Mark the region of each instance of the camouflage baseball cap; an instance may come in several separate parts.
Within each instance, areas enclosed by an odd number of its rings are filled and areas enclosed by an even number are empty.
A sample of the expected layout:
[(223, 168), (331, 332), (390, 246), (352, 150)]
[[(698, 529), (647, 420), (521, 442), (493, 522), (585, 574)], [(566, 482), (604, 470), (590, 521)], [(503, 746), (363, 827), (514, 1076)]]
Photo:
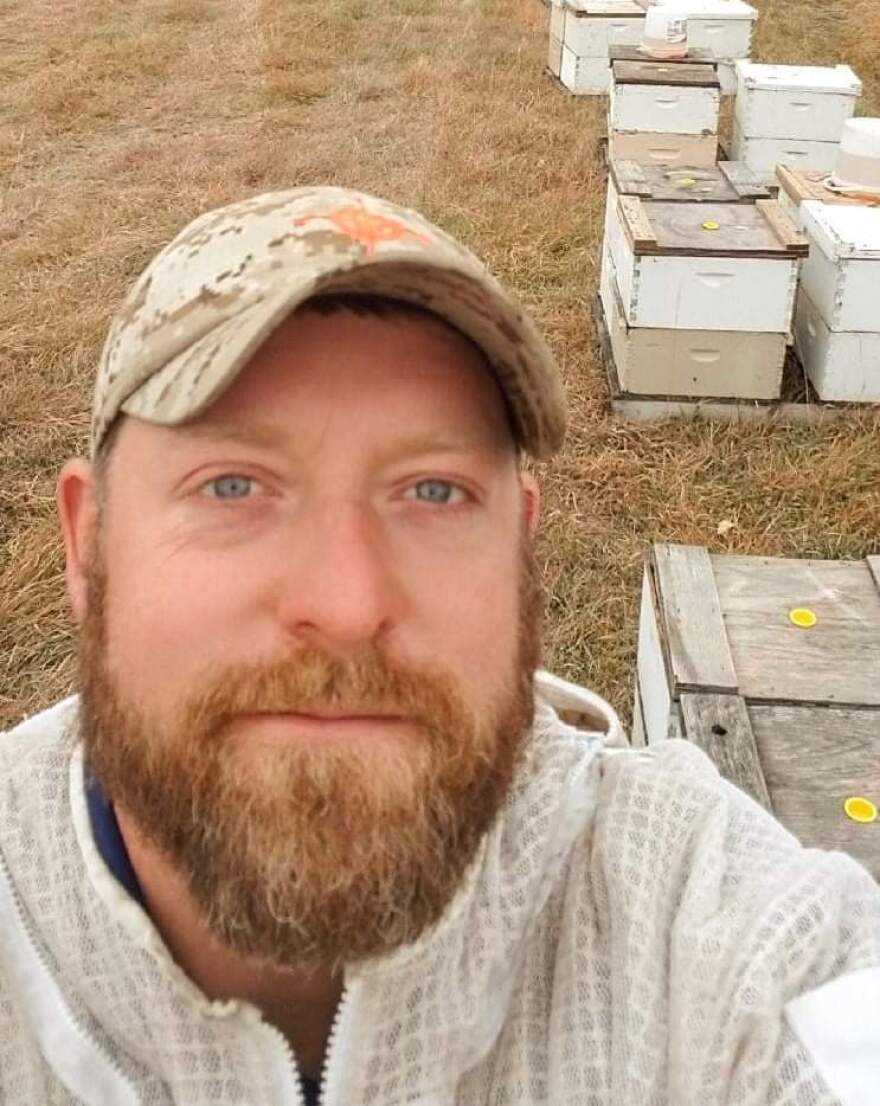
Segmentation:
[(549, 457), (560, 446), (565, 430), (565, 401), (554, 358), (532, 322), (471, 252), (415, 212), (365, 194), (334, 187), (314, 187), (261, 195), (199, 216), (154, 258), (132, 289), (113, 322), (101, 356), (95, 390), (91, 438), (93, 456), (118, 413), (173, 426), (196, 417), (225, 390), (268, 336), (292, 311), (312, 297), (332, 293), (366, 293), (404, 300), (445, 318), (484, 352), (507, 399), (522, 447), (536, 457)]

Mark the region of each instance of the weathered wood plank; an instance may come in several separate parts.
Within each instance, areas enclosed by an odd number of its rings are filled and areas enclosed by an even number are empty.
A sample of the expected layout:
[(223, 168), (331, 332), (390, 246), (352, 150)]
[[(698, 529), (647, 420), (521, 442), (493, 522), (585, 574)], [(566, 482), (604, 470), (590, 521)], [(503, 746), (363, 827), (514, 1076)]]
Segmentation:
[(770, 198), (770, 192), (761, 182), (746, 164), (740, 161), (719, 161), (718, 169), (740, 198)]
[(611, 61), (612, 79), (616, 85), (630, 84), (677, 87), (696, 87), (719, 88), (720, 84), (715, 66), (711, 64), (679, 64), (675, 60), (659, 61), (647, 61), (643, 59), (636, 61)]
[(646, 747), (648, 743), (644, 725), (644, 718), (638, 676), (634, 683), (633, 708), (633, 716), (630, 740), (631, 745), (636, 748), (641, 748)]
[(649, 198), (652, 194), (652, 190), (646, 178), (644, 167), (635, 161), (624, 159), (616, 160), (612, 158), (609, 162), (609, 171), (618, 193)]
[(673, 698), (683, 690), (738, 692), (737, 674), (728, 644), (721, 605), (709, 556), (704, 547), (662, 544), (655, 544), (652, 553), (664, 638), (668, 646)]
[(776, 200), (768, 200), (758, 199), (755, 206), (763, 215), (773, 232), (784, 247), (795, 255), (805, 257), (809, 255), (809, 243), (805, 236), (799, 232), (794, 224)]
[(637, 196), (621, 196), (618, 201), (618, 208), (623, 226), (634, 251), (637, 252), (658, 247), (655, 234), (642, 202)]
[[(880, 595), (865, 561), (823, 561), (739, 556), (713, 555), (711, 561), (740, 692), (751, 702), (829, 703), (844, 706), (880, 708)], [(788, 612), (797, 607), (810, 608), (817, 617), (816, 626), (802, 630), (791, 623)]]
[[(689, 47), (686, 57), (674, 59), (667, 59), (667, 64), (684, 65), (695, 64), (717, 66), (712, 50), (704, 47)], [(636, 46), (611, 45), (608, 49), (609, 61), (645, 62), (652, 60)], [(662, 59), (652, 59), (656, 62)]]
[(764, 778), (746, 703), (740, 696), (683, 692), (680, 701), (686, 738), (703, 749), (716, 765), (723, 776), (771, 812), (773, 808)]
[(749, 705), (749, 713), (766, 784), (777, 818), (807, 846), (843, 850), (854, 856), (880, 880), (880, 820), (865, 826), (851, 821), (842, 809), (845, 798), (862, 794), (880, 806), (880, 711), (809, 707)]
[(643, 577), (637, 658), (637, 681), (639, 685), (646, 744), (653, 744), (666, 739), (669, 735), (669, 721), (672, 705), (667, 664), (660, 638), (654, 586), (650, 567), (646, 565)]

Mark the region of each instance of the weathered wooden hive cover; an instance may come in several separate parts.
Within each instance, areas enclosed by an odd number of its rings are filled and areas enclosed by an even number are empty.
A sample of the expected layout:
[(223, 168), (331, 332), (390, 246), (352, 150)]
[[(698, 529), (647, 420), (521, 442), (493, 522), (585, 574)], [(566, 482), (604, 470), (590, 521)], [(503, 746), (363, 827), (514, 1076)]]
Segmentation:
[(769, 200), (732, 207), (726, 204), (683, 203), (644, 201), (636, 197), (625, 197), (620, 199), (619, 210), (633, 251), (636, 255), (705, 256), (728, 255), (738, 257), (755, 257), (784, 260), (805, 257), (809, 251), (807, 240), (797, 232), (775, 201)]
[(779, 185), (779, 197), (783, 206), (790, 209), (799, 207), (804, 201), (816, 201), (837, 206), (880, 207), (880, 196), (867, 194), (845, 194), (828, 188), (830, 180), (829, 174), (821, 170), (807, 170), (779, 164), (776, 169), (776, 175)]
[(642, 597), (633, 739), (636, 744), (652, 743), (679, 735), (700, 744), (726, 776), (772, 811), (806, 846), (847, 850), (880, 879), (880, 818), (863, 824), (849, 817), (844, 806), (850, 798), (863, 798), (880, 808), (880, 556), (860, 561), (823, 561), (708, 554), (702, 547), (655, 545), (646, 570)]
[(676, 167), (642, 164), (636, 161), (610, 159), (609, 164), (609, 177), (618, 195), (631, 195), (646, 200), (677, 202), (752, 203), (759, 199), (770, 199), (770, 192), (742, 162), (723, 161), (713, 166)]
[(613, 82), (618, 85), (626, 84), (716, 88), (720, 86), (715, 66), (711, 64), (679, 64), (674, 61), (640, 60), (636, 61), (615, 61), (611, 63)]

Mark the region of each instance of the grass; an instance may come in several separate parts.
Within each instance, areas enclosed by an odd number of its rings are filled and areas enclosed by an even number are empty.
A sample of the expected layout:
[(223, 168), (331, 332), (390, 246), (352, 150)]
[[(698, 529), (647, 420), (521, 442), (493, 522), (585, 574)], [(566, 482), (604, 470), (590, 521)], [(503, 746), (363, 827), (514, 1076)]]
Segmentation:
[[(628, 712), (637, 627), (637, 603), (643, 554), (652, 540), (691, 542), (724, 552), (855, 558), (877, 548), (880, 537), (880, 417), (860, 414), (821, 429), (677, 422), (638, 427), (609, 417), (586, 304), (596, 289), (603, 188), (597, 141), (605, 125), (602, 101), (564, 96), (544, 76), (547, 10), (536, 0), (451, 0), (440, 6), (413, 0), (248, 0), (233, 5), (214, 0), (37, 0), (29, 5), (8, 5), (0, 17), (5, 79), (0, 84), (0, 245), (0, 460), (5, 478), (0, 489), (0, 725), (7, 724), (71, 690), (73, 637), (67, 617), (53, 501), (54, 476), (64, 459), (85, 449), (92, 372), (110, 316), (126, 287), (160, 245), (198, 212), (251, 193), (316, 181), (349, 184), (419, 208), (468, 242), (528, 304), (559, 355), (570, 397), (571, 433), (561, 458), (542, 472), (546, 516), (539, 547), (551, 597), (546, 637), (547, 662), (562, 674), (591, 684)], [(815, 3), (763, 0), (754, 53), (759, 60), (810, 63), (851, 62), (866, 83), (861, 113), (880, 113), (880, 25), (875, 0)]]

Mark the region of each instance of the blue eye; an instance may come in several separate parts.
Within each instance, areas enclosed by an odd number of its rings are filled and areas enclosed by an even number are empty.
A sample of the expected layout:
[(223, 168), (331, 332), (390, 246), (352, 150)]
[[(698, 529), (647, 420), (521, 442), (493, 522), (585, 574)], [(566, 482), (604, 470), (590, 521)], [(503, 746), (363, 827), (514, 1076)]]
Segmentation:
[(455, 503), (462, 502), (464, 498), (463, 490), (449, 481), (438, 479), (429, 479), (415, 483), (407, 492), (407, 497), (416, 499), (421, 502), (438, 505), (449, 505)]
[(226, 500), (246, 498), (251, 491), (255, 482), (251, 477), (235, 474), (228, 474), (216, 478), (208, 482), (206, 486), (213, 498)]

